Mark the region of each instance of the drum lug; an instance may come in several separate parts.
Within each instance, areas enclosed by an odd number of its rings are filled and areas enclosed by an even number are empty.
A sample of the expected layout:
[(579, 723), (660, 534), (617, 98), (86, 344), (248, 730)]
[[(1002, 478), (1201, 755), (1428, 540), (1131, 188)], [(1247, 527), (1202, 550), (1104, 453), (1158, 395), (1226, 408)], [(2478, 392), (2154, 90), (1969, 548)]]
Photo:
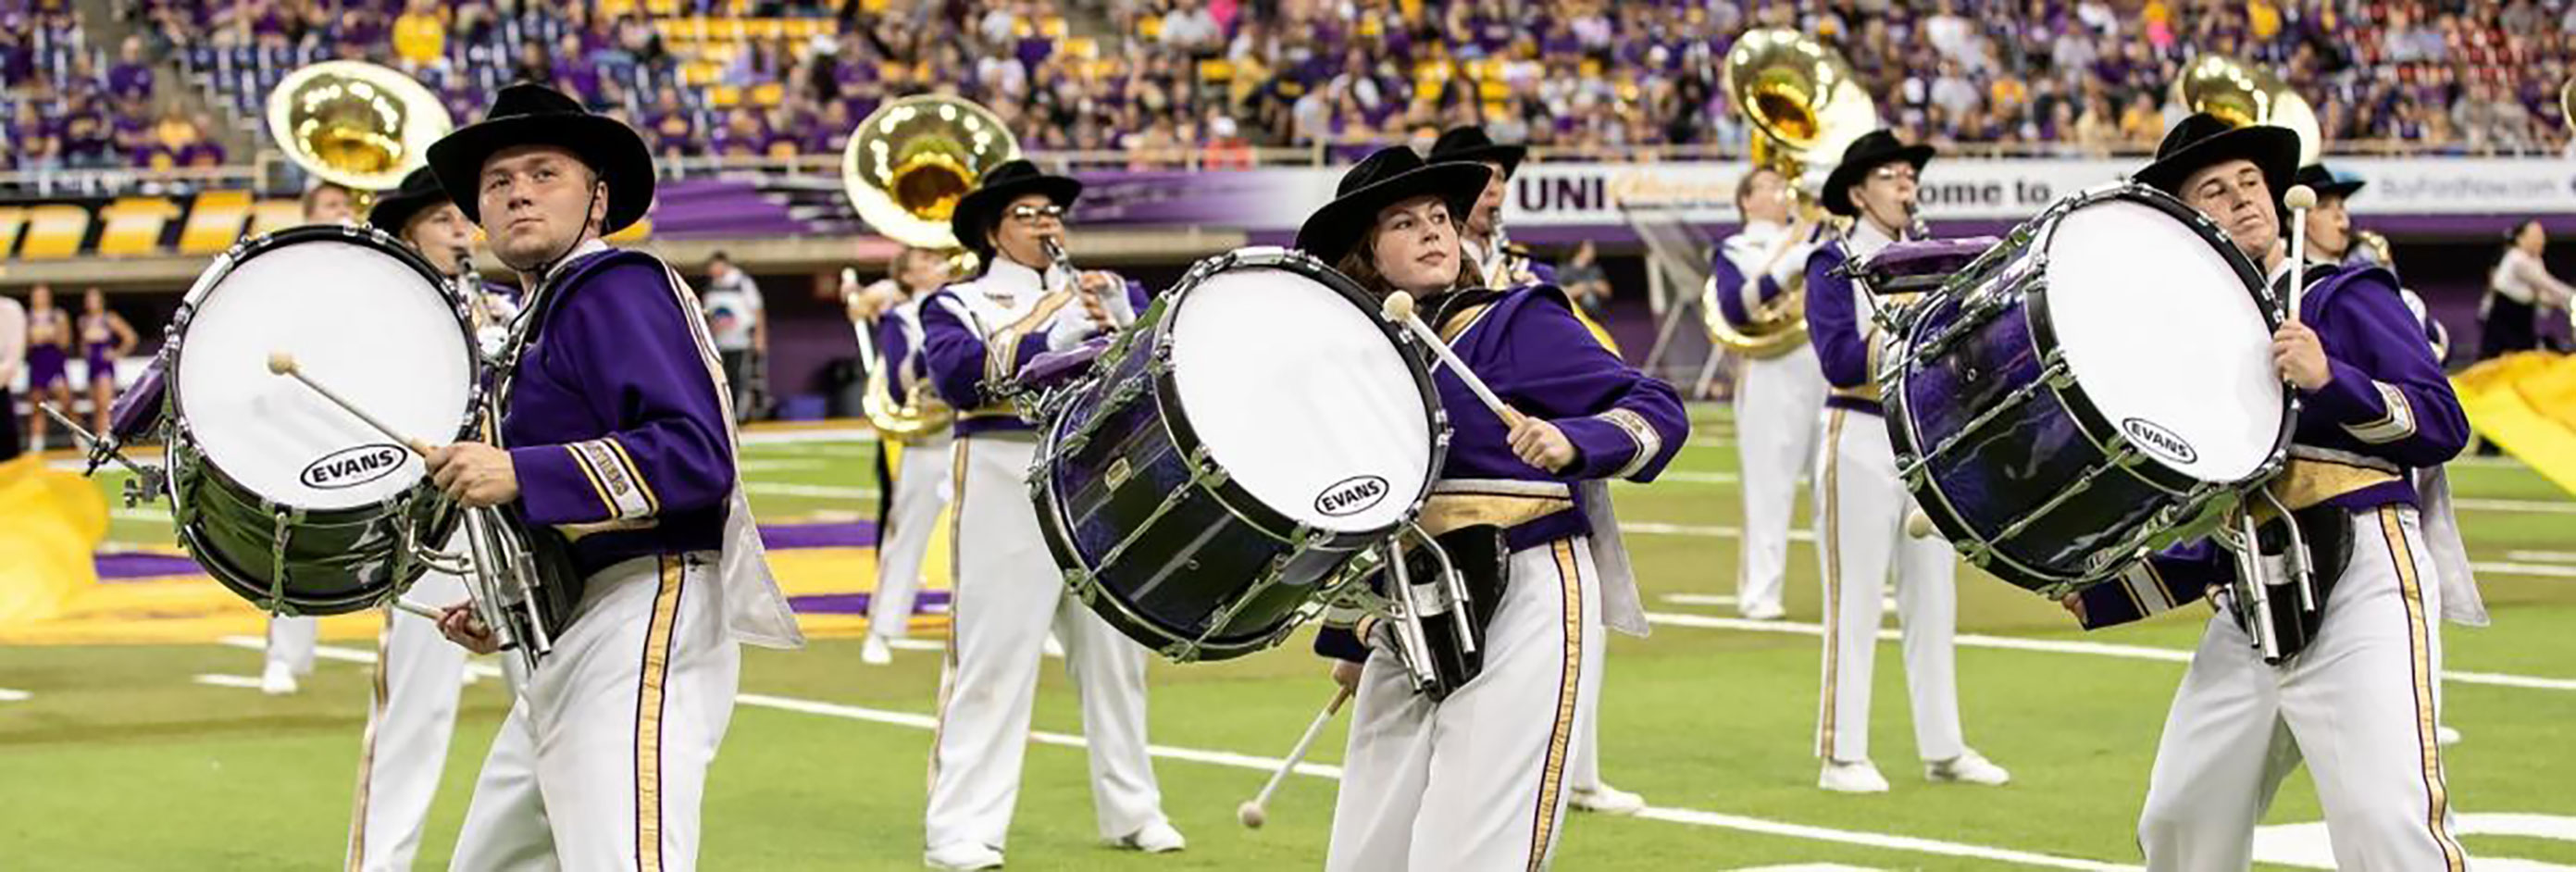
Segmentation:
[(1113, 459), (1106, 469), (1104, 475), (1106, 484), (1113, 490), (1119, 488), (1131, 478), (1133, 473), (1132, 466), (1126, 457), (1122, 456)]

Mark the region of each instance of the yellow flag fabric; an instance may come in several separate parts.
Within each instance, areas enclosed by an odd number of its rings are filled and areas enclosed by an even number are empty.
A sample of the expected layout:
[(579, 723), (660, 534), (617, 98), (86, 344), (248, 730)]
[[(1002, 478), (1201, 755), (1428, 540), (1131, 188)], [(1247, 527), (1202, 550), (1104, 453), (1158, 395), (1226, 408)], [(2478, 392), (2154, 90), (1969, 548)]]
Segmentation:
[(2520, 352), (2480, 363), (2453, 377), (2453, 384), (2473, 429), (2572, 494), (2576, 494), (2576, 356), (2542, 352)]
[(48, 469), (40, 455), (29, 454), (0, 465), (0, 627), (50, 619), (59, 615), (74, 593), (97, 583), (92, 553), (106, 535), (109, 509), (97, 488), (78, 475)]

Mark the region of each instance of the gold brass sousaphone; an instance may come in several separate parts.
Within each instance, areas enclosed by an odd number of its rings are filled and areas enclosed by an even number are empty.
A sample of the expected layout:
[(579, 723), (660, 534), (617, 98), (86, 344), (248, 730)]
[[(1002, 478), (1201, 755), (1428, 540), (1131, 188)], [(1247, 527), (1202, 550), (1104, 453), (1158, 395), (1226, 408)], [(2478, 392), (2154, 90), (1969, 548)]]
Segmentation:
[[(977, 264), (951, 230), (950, 219), (959, 201), (975, 188), (986, 170), (1019, 156), (1018, 142), (997, 116), (973, 102), (941, 95), (920, 95), (889, 102), (860, 122), (848, 141), (842, 160), (843, 190), (860, 217), (877, 232), (904, 245), (947, 252), (953, 275), (970, 275)], [(954, 413), (917, 378), (900, 402), (891, 395), (888, 370), (901, 362), (883, 360), (874, 348), (864, 323), (854, 324), (868, 370), (862, 396), (863, 413), (881, 435), (904, 442), (947, 429)]]
[[(1775, 170), (1788, 180), (1799, 209), (1812, 214), (1821, 208), (1801, 177), (1816, 160), (1835, 161), (1852, 141), (1878, 127), (1874, 104), (1844, 59), (1825, 44), (1792, 29), (1761, 29), (1743, 34), (1726, 56), (1724, 71), (1726, 93), (1753, 126), (1752, 163)], [(1793, 350), (1807, 340), (1803, 313), (1804, 283), (1800, 277), (1777, 298), (1751, 312), (1749, 324), (1731, 324), (1723, 316), (1713, 284), (1703, 291), (1702, 317), (1713, 343), (1752, 358), (1770, 358)]]
[(427, 146), (452, 131), (453, 123), (437, 96), (416, 81), (394, 70), (361, 61), (333, 60), (305, 66), (287, 75), (269, 94), (266, 104), (267, 124), (272, 137), (289, 160), (317, 178), (350, 188), (355, 194), (355, 212), (365, 214), (376, 192), (396, 188), (405, 174), (425, 163)]

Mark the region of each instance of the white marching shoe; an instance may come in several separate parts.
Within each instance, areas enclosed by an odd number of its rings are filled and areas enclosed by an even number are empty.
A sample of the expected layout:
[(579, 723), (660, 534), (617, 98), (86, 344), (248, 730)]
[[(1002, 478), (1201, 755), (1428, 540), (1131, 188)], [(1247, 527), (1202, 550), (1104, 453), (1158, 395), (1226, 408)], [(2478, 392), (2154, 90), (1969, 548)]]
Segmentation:
[(1764, 603), (1744, 605), (1740, 610), (1740, 615), (1745, 619), (1757, 621), (1773, 621), (1783, 619), (1786, 615), (1785, 607), (1776, 603)]
[(1004, 864), (1003, 853), (986, 845), (971, 843), (958, 843), (930, 849), (924, 856), (925, 867), (946, 872), (968, 872), (1001, 868)]
[(1849, 762), (1826, 760), (1819, 776), (1818, 787), (1831, 792), (1859, 794), (1886, 793), (1891, 786), (1870, 761)]
[(1585, 788), (1575, 788), (1569, 791), (1569, 802), (1574, 809), (1617, 816), (1633, 815), (1646, 808), (1646, 802), (1639, 794), (1618, 789), (1604, 782)]
[(261, 681), (261, 690), (265, 695), (278, 696), (295, 694), (301, 689), (290, 665), (283, 662), (268, 662), (265, 667)]
[(2460, 731), (2447, 725), (2437, 725), (2436, 734), (2438, 745), (2444, 747), (2455, 745), (2461, 743), (2463, 737)]
[(1186, 839), (1167, 821), (1157, 821), (1120, 840), (1119, 846), (1136, 850), (1149, 854), (1160, 854), (1181, 851), (1186, 847)]
[(871, 632), (864, 637), (861, 658), (862, 662), (868, 665), (889, 665), (892, 661), (892, 649), (886, 637)]
[(1926, 763), (1925, 777), (1932, 782), (1950, 782), (1994, 786), (1999, 786), (2009, 783), (2010, 775), (2008, 771), (1984, 758), (1974, 750), (1967, 750), (1957, 757), (1948, 760)]

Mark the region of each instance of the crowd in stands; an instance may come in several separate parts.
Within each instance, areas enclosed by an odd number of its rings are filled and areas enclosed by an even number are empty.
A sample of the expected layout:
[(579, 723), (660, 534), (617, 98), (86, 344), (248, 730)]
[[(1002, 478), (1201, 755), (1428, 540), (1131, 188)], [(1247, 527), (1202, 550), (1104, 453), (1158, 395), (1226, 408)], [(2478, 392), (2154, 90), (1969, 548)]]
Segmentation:
[(407, 71), (434, 89), (461, 122), (479, 115), (484, 96), (509, 80), (545, 80), (641, 128), (663, 156), (780, 157), (837, 152), (856, 121), (892, 97), (950, 91), (993, 108), (1036, 150), (1116, 151), (1139, 163), (1250, 163), (1254, 146), (1320, 146), (1342, 156), (1458, 123), (1483, 123), (1499, 139), (1585, 152), (1667, 145), (1741, 154), (1749, 130), (1723, 87), (1724, 57), (1737, 36), (1753, 27), (1797, 27), (1841, 50), (1886, 119), (1914, 138), (1956, 147), (1990, 143), (2011, 153), (2102, 154), (2148, 151), (2176, 111), (2165, 98), (2183, 63), (2199, 52), (2235, 57), (2280, 75), (2313, 103), (2328, 137), (2338, 144), (2402, 143), (2409, 151), (2558, 151), (2569, 141), (2557, 98), (2576, 51), (2576, 0), (1826, 0), (1793, 4), (1731, 0), (940, 0), (118, 0), (118, 26), (135, 32), (109, 56), (64, 0), (41, 0), (0, 20), (9, 168), (199, 165), (224, 161), (212, 119), (168, 109), (189, 88), (242, 129), (255, 129), (266, 90), (293, 68), (329, 57), (367, 58)]

